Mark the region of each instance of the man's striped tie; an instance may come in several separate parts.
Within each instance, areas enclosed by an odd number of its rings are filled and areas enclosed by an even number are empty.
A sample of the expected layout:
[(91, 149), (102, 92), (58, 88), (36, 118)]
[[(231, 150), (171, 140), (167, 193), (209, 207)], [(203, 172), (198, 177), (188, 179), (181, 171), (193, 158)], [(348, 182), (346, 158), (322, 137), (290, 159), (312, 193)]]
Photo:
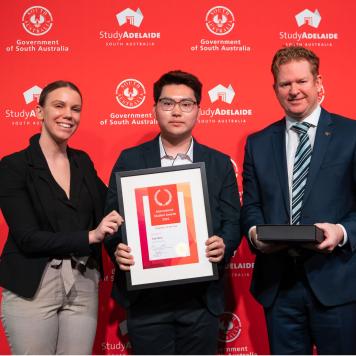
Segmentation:
[(301, 209), (305, 187), (307, 180), (311, 158), (312, 151), (310, 141), (307, 132), (311, 124), (304, 122), (298, 123), (292, 126), (292, 129), (298, 133), (299, 139), (299, 143), (296, 152), (294, 162), (293, 174), (292, 193), (292, 224), (296, 225), (300, 224)]

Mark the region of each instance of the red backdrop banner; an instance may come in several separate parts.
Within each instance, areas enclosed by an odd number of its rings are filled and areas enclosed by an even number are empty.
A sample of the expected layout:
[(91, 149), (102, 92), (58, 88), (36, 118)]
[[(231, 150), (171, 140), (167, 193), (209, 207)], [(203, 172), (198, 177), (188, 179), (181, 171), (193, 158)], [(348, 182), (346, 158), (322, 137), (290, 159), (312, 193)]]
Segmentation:
[[(2, 91), (0, 106), (1, 157), (26, 147), (30, 136), (41, 129), (34, 111), (41, 89), (49, 82), (60, 79), (69, 80), (77, 84), (83, 93), (84, 105), (80, 128), (71, 141), (71, 146), (85, 150), (91, 157), (101, 178), (107, 183), (111, 169), (122, 149), (153, 138), (159, 131), (152, 114), (152, 83), (168, 70), (179, 69), (195, 73), (203, 83), (203, 96), (200, 119), (194, 131), (196, 139), (231, 156), (240, 188), (244, 145), (247, 135), (284, 116), (273, 93), (270, 65), (274, 52), (281, 47), (294, 44), (309, 47), (320, 56), (324, 87), (323, 105), (326, 109), (352, 118), (356, 116), (352, 101), (356, 54), (354, 43), (356, 4), (354, 0), (305, 1), (291, 2), (280, 0), (263, 1), (233, 0), (160, 1), (70, 0), (15, 0), (0, 2), (2, 18), (0, 25), (2, 35), (0, 40)], [(220, 322), (219, 350), (220, 354), (269, 354), (263, 310), (249, 294), (249, 286), (255, 259), (244, 241), (227, 267), (226, 310)], [(113, 276), (113, 266), (105, 254), (105, 277), (100, 286), (100, 300), (99, 319), (93, 354), (131, 354), (131, 349), (127, 335), (125, 312), (109, 298)], [(0, 326), (0, 355), (10, 352), (3, 329)], [(7, 238), (7, 225), (0, 216), (0, 249)]]

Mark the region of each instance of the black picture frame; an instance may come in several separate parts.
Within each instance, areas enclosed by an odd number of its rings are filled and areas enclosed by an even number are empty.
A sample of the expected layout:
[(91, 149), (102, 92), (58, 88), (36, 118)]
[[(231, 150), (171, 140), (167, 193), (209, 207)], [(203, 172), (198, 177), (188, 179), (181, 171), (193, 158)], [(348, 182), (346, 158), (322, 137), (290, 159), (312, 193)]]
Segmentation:
[[(126, 274), (127, 287), (128, 291), (172, 285), (194, 283), (218, 279), (218, 270), (216, 264), (209, 261), (205, 254), (205, 243), (208, 237), (213, 235), (211, 214), (205, 166), (204, 161), (191, 164), (117, 172), (116, 177), (119, 211), (125, 222), (121, 227), (122, 237), (123, 242), (131, 247), (135, 263)], [(160, 193), (167, 187), (173, 190), (176, 185), (178, 209), (183, 222), (163, 224), (157, 227), (151, 225), (151, 206), (147, 207), (148, 197), (146, 192), (154, 190)], [(168, 254), (177, 250), (170, 247), (169, 228), (176, 237), (184, 236), (183, 252), (184, 256), (172, 256)], [(158, 236), (168, 243), (160, 252), (160, 246), (152, 237), (157, 233), (167, 237)], [(161, 255), (167, 254), (169, 258), (155, 259), (151, 256), (155, 254), (159, 256), (161, 252), (168, 250)], [(187, 234), (178, 234), (180, 228), (185, 231), (185, 225)], [(159, 216), (163, 214), (155, 214)]]

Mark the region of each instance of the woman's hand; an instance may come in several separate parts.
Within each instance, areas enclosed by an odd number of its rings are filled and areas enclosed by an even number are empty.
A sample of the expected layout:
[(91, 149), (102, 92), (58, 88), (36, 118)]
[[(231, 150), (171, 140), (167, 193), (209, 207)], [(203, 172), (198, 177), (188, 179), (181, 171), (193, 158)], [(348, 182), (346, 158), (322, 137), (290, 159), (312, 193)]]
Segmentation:
[(89, 244), (98, 243), (100, 243), (104, 238), (106, 234), (111, 235), (117, 232), (119, 227), (120, 227), (123, 222), (123, 218), (114, 210), (105, 216), (95, 230), (93, 230), (89, 231)]

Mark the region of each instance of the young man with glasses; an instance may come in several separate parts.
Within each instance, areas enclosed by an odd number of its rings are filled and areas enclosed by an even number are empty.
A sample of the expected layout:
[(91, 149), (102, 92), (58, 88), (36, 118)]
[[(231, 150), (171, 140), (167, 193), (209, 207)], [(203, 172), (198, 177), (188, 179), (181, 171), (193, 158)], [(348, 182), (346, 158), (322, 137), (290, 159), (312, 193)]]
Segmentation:
[(217, 354), (218, 317), (224, 310), (223, 282), (222, 278), (225, 264), (229, 261), (240, 241), (240, 229), (239, 224), (240, 204), (235, 174), (229, 157), (224, 154), (199, 143), (192, 137), (192, 131), (199, 117), (202, 85), (194, 75), (180, 71), (172, 71), (163, 75), (154, 85), (154, 115), (160, 127), (160, 134), (153, 140), (132, 148), (122, 151), (113, 169), (110, 181), (106, 209), (111, 210), (118, 207), (115, 172), (186, 164), (197, 162), (205, 162), (206, 167), (210, 206), (212, 215), (213, 235), (206, 241), (206, 255), (210, 261), (218, 263), (219, 275), (218, 281), (155, 288), (132, 292), (126, 289), (124, 271), (128, 271), (135, 260), (130, 247), (122, 243), (120, 234), (107, 240), (105, 244), (110, 256), (117, 266), (113, 289), (113, 297), (121, 305), (127, 309), (127, 319), (128, 331), (134, 354)]

